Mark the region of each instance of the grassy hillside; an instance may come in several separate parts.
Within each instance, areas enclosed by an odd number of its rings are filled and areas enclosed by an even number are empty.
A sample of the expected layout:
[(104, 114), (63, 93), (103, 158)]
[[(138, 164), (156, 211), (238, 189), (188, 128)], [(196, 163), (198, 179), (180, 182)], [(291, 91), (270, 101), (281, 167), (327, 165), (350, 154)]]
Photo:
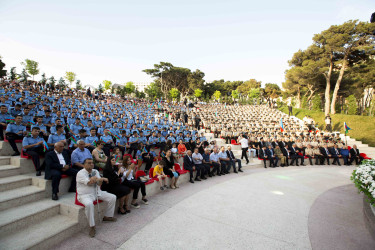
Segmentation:
[[(331, 116), (332, 120), (332, 125), (333, 131), (339, 131), (344, 134), (344, 122), (348, 123), (346, 124), (353, 130), (349, 130), (347, 135), (357, 140), (361, 141), (365, 144), (369, 144), (369, 146), (375, 146), (375, 117), (352, 115), (335, 114)], [(306, 115), (311, 116), (319, 125), (319, 129), (325, 129), (324, 116), (324, 112), (312, 111), (304, 109), (299, 109), (293, 108), (293, 114), (297, 117), (301, 119)], [(283, 106), (280, 110), (288, 114), (288, 108)]]

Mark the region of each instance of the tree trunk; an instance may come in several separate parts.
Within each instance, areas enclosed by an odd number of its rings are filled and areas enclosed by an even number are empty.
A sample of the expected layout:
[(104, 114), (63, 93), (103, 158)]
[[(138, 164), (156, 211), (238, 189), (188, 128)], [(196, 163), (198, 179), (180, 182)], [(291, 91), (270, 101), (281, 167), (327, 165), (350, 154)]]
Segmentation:
[(297, 108), (301, 108), (301, 98), (300, 87), (298, 84), (297, 93)]
[(345, 55), (342, 66), (340, 70), (339, 76), (336, 82), (335, 88), (333, 93), (331, 105), (331, 114), (335, 114), (335, 107), (338, 91), (339, 90), (346, 67), (347, 63), (347, 55)]
[(330, 81), (333, 68), (333, 54), (331, 54), (330, 59), (330, 64), (328, 72), (325, 76), (326, 80), (325, 100), (325, 115), (327, 115), (329, 114), (330, 106)]

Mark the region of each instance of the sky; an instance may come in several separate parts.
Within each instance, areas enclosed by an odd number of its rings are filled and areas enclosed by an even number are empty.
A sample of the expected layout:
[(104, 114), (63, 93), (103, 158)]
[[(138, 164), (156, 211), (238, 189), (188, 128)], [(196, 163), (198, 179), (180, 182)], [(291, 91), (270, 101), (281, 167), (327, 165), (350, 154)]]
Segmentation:
[[(316, 0), (312, 1), (300, 0), (256, 0), (199, 0), (179, 1), (165, 0), (153, 1), (149, 0), (135, 1), (124, 0), (88, 1), (67, 0), (61, 1), (23, 0), (0, 0), (0, 55), (8, 70), (15, 65), (19, 74), (23, 67), (20, 63), (27, 58), (39, 62), (40, 74), (45, 73), (47, 77), (53, 76), (57, 79), (64, 76), (66, 71), (75, 72), (83, 85), (97, 86), (104, 80), (109, 80), (113, 83), (138, 82), (151, 82), (152, 78), (142, 71), (162, 61), (171, 63), (176, 66), (188, 68), (192, 70), (199, 69), (205, 73), (205, 80), (209, 82), (222, 79), (232, 81), (240, 80), (244, 81), (253, 78), (264, 83), (276, 83), (280, 85), (285, 80), (284, 73), (293, 54), (300, 49), (306, 49), (312, 42), (312, 36), (332, 26), (350, 20), (369, 21), (371, 13), (375, 12), (375, 2), (371, 0)], [(40, 75), (34, 78), (39, 80)]]

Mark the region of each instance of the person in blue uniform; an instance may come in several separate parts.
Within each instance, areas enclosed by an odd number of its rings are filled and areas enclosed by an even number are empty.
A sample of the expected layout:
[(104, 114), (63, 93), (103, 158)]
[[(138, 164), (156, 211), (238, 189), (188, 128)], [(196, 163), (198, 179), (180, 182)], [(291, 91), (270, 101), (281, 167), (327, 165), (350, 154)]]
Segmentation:
[(40, 137), (39, 136), (40, 130), (38, 127), (34, 127), (31, 131), (31, 136), (24, 137), (23, 140), (22, 144), (24, 152), (31, 156), (34, 165), (37, 172), (36, 171), (36, 176), (40, 176), (42, 168), (40, 164), (40, 159), (39, 157), (44, 155), (45, 154), (43, 145), (44, 139)]
[(14, 154), (11, 156), (16, 156), (20, 155), (20, 153), (16, 145), (15, 139), (16, 140), (20, 140), (24, 138), (24, 135), (25, 137), (27, 133), (26, 128), (26, 126), (22, 125), (22, 116), (20, 115), (16, 115), (15, 119), (15, 123), (8, 124), (7, 128), (6, 129), (6, 137), (9, 142), (9, 143), (14, 151)]

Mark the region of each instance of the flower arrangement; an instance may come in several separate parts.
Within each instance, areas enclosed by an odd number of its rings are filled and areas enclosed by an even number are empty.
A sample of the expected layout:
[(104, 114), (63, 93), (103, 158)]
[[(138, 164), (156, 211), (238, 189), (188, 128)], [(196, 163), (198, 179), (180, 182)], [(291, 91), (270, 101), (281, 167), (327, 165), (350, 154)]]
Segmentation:
[(375, 160), (371, 159), (372, 160), (364, 160), (361, 165), (356, 168), (353, 172), (351, 178), (355, 185), (358, 189), (360, 194), (362, 192), (368, 197), (368, 201), (371, 205), (375, 205)]

